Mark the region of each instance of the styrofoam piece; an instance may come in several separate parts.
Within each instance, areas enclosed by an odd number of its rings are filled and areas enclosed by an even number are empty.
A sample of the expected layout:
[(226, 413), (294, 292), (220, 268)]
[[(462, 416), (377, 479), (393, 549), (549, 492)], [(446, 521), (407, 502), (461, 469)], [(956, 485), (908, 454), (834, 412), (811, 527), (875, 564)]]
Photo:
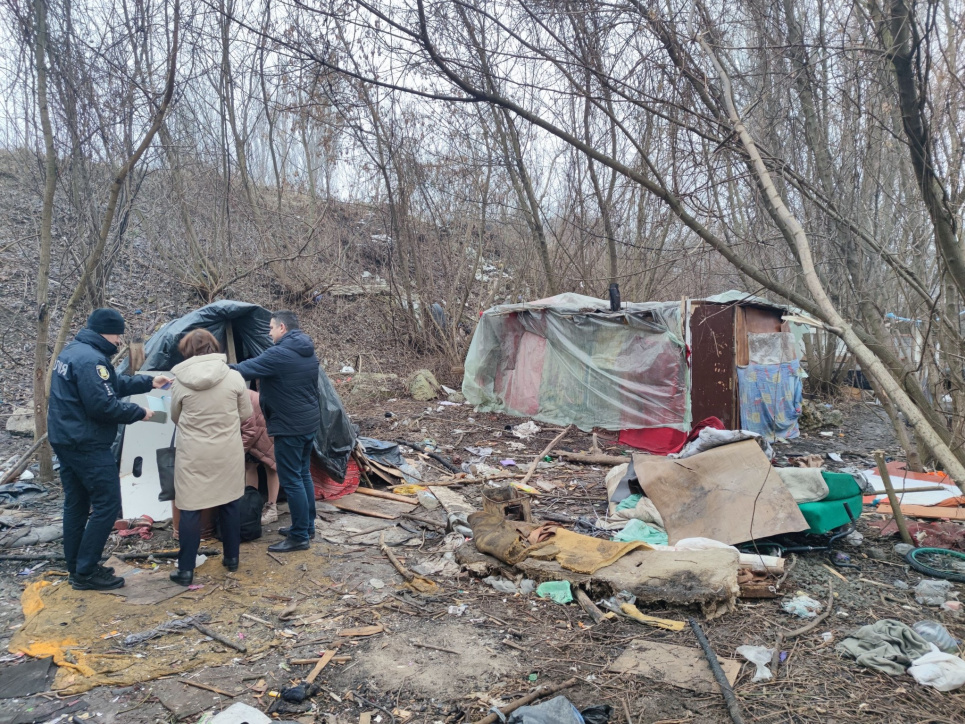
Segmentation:
[(210, 720), (209, 724), (271, 724), (272, 720), (262, 712), (255, 708), (241, 702), (237, 702), (214, 717)]

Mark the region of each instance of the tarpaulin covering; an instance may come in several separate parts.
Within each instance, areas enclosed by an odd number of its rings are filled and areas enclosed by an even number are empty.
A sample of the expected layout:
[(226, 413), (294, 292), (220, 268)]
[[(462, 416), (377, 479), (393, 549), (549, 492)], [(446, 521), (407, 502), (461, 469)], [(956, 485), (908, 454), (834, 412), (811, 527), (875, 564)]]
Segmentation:
[(466, 360), (462, 390), (467, 400), (484, 412), (500, 412), (529, 417), (550, 424), (575, 424), (582, 430), (666, 427), (689, 432), (691, 420), (689, 376), (679, 303), (624, 304), (618, 312), (612, 312), (607, 301), (568, 292), (532, 303), (496, 306), (484, 313), (477, 327)]
[[(222, 300), (202, 307), (164, 325), (145, 342), (145, 361), (141, 369), (167, 372), (184, 359), (176, 347), (186, 333), (199, 328), (207, 330), (214, 335), (223, 349), (227, 348), (227, 323), (231, 323), (238, 360), (243, 361), (256, 356), (272, 345), (268, 334), (271, 311), (257, 305), (231, 300)], [(340, 482), (344, 480), (349, 458), (355, 446), (357, 432), (342, 404), (338, 394), (320, 365), (318, 379), (321, 419), (314, 445), (316, 460), (332, 478)], [(118, 372), (125, 372), (128, 362), (126, 358), (118, 367)]]
[(799, 361), (795, 360), (790, 362), (770, 365), (751, 365), (737, 368), (740, 403), (741, 428), (759, 433), (768, 441), (779, 439), (791, 439), (799, 436), (798, 418), (801, 412), (802, 398), (802, 384)]

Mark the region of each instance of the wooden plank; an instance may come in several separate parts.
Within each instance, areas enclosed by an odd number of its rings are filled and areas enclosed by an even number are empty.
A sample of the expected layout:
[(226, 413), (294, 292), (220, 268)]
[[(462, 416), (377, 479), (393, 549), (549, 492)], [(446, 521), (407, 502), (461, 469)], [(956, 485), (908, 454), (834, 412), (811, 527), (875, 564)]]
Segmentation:
[(411, 496), (404, 496), (377, 489), (367, 488), (360, 488), (357, 492), (364, 495), (414, 505), (418, 505), (418, 498)]
[(316, 664), (308, 676), (305, 680), (308, 684), (313, 683), (319, 674), (332, 660), (337, 650), (331, 649), (333, 650), (326, 650)]
[[(899, 507), (904, 515), (910, 517), (932, 519), (946, 519), (956, 521), (965, 521), (965, 507), (958, 508), (937, 506), (927, 506), (903, 504)], [(891, 506), (887, 503), (883, 502), (877, 506), (876, 512), (888, 515), (892, 514)]]
[(338, 629), (336, 635), (340, 637), (363, 637), (373, 635), (384, 632), (384, 627), (380, 624), (373, 625), (354, 628)]
[(412, 512), (416, 506), (410, 503), (404, 503), (393, 500), (386, 500), (380, 497), (368, 497), (357, 492), (330, 502), (336, 507), (342, 510), (372, 517), (391, 520), (397, 519), (402, 514)]
[(226, 349), (225, 351), (229, 365), (238, 363), (233, 326), (233, 322), (229, 320), (225, 323), (226, 343)]

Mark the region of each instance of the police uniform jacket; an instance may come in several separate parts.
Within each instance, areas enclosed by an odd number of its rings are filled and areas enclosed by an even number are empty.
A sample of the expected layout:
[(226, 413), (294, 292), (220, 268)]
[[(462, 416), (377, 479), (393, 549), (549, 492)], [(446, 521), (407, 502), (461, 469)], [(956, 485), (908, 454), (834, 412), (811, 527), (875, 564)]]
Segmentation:
[(116, 437), (118, 424), (131, 424), (144, 418), (145, 412), (141, 406), (119, 399), (131, 395), (150, 391), (153, 387), (153, 377), (145, 375), (118, 376), (111, 363), (111, 358), (117, 351), (117, 347), (99, 334), (84, 328), (64, 349), (55, 362), (48, 409), (48, 438), (51, 445), (80, 448), (110, 447)]
[(272, 437), (280, 435), (304, 435), (317, 432), (320, 421), (319, 392), (318, 387), (319, 365), (312, 341), (303, 331), (296, 329), (288, 332), (275, 344), (256, 357), (232, 366), (246, 380), (259, 379), (260, 405), (266, 421), (268, 434)]

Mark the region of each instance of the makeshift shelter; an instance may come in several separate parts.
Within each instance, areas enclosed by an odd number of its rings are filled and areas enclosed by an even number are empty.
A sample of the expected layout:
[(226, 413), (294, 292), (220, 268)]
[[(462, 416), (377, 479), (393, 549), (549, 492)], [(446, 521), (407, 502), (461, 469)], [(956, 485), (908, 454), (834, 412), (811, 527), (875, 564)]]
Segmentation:
[(709, 298), (655, 303), (624, 303), (614, 312), (605, 300), (569, 293), (529, 303), (497, 306), (482, 314), (466, 358), (463, 392), (467, 400), (483, 411), (508, 413), (558, 425), (575, 424), (585, 431), (595, 427), (621, 431), (621, 441), (656, 452), (671, 453), (683, 445), (695, 422), (717, 417), (713, 424), (727, 429), (749, 429), (769, 439), (797, 437), (801, 398), (801, 375), (797, 341), (783, 317), (786, 309), (737, 291)]
[[(268, 334), (271, 312), (259, 305), (222, 299), (165, 324), (145, 342), (145, 359), (140, 371), (166, 372), (183, 360), (176, 347), (185, 334), (195, 329), (205, 329), (213, 334), (227, 354), (229, 362), (239, 362), (258, 355), (272, 344)], [(120, 449), (120, 467), (124, 517), (148, 515), (156, 519), (170, 518), (170, 504), (157, 501), (159, 487), (155, 450), (170, 446), (174, 431), (173, 423), (164, 415), (162, 423), (142, 423), (123, 428)], [(320, 397), (321, 422), (315, 437), (313, 467), (318, 464), (331, 479), (341, 481), (345, 478), (350, 456), (355, 447), (357, 432), (324, 370), (319, 365), (318, 382)], [(153, 390), (147, 394), (131, 396), (133, 402), (163, 410), (168, 406), (170, 391)], [(118, 366), (118, 372), (127, 372), (128, 360)]]

